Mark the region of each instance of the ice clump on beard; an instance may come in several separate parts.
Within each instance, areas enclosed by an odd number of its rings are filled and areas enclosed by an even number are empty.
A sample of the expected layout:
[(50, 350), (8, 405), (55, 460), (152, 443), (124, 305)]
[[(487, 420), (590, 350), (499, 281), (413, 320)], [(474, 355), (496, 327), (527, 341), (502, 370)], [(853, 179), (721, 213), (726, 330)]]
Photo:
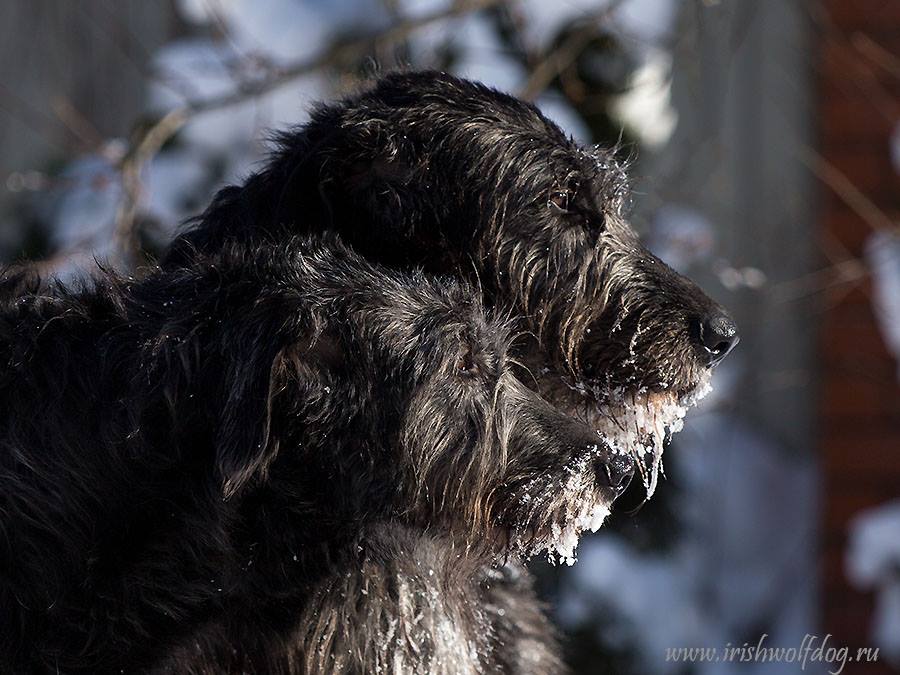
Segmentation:
[(657, 486), (659, 473), (663, 473), (662, 458), (665, 446), (672, 435), (682, 430), (687, 411), (711, 391), (710, 375), (708, 372), (690, 393), (681, 397), (672, 391), (617, 391), (607, 395), (605, 404), (592, 421), (601, 438), (614, 452), (630, 455), (634, 459), (646, 492), (647, 500), (654, 495)]
[[(654, 494), (662, 468), (662, 457), (665, 446), (671, 435), (681, 431), (687, 411), (711, 391), (710, 375), (708, 372), (688, 395), (680, 396), (671, 390), (655, 391), (635, 391), (619, 390), (602, 393), (593, 390), (594, 400), (604, 400), (603, 406), (588, 411), (589, 422), (596, 430), (599, 438), (615, 454), (627, 455), (634, 460), (648, 499)], [(535, 544), (534, 553), (546, 549), (549, 562), (571, 565), (576, 562), (576, 551), (580, 535), (586, 531), (596, 532), (610, 514), (612, 503), (604, 503), (596, 487), (592, 463), (600, 453), (596, 446), (575, 459), (566, 469), (567, 478), (562, 490), (564, 507), (560, 512), (560, 517), (551, 523), (549, 535)], [(588, 388), (584, 384), (574, 388), (584, 394)]]

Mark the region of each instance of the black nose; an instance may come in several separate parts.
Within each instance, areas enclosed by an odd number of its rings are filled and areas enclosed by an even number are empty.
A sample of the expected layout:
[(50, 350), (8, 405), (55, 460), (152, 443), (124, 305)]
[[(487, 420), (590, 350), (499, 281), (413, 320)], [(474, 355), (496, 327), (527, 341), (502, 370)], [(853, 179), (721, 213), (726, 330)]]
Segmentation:
[(706, 359), (708, 365), (713, 366), (720, 362), (739, 342), (739, 337), (735, 323), (727, 314), (717, 313), (695, 322), (693, 330), (694, 337)]
[(617, 495), (625, 491), (631, 481), (635, 471), (634, 461), (630, 458), (622, 456), (615, 455), (609, 458), (599, 459), (595, 469), (601, 484), (604, 484), (613, 489)]

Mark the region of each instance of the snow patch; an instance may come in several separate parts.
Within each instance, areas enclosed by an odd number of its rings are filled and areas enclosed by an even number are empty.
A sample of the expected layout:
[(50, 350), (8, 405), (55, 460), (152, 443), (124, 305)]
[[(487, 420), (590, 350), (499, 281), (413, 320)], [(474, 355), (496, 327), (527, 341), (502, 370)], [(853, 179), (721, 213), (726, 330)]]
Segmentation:
[(892, 664), (900, 666), (900, 570), (900, 499), (877, 508), (867, 511), (854, 519), (850, 526), (850, 540), (846, 560), (847, 575), (853, 584), (864, 589), (877, 589), (878, 593), (871, 631), (873, 640)]
[(900, 376), (900, 235), (891, 231), (877, 231), (868, 238), (865, 245), (865, 256), (871, 271), (873, 283), (873, 306), (886, 345), (898, 362), (898, 376)]
[(642, 145), (652, 149), (658, 149), (667, 143), (675, 130), (678, 120), (678, 115), (671, 103), (671, 56), (661, 50), (650, 52), (643, 63), (632, 76), (629, 89), (611, 102), (610, 112), (636, 134)]
[(895, 570), (900, 569), (900, 499), (875, 509), (865, 511), (854, 519), (850, 526), (850, 537), (846, 565), (848, 576), (852, 583), (863, 588), (871, 588), (890, 576)]

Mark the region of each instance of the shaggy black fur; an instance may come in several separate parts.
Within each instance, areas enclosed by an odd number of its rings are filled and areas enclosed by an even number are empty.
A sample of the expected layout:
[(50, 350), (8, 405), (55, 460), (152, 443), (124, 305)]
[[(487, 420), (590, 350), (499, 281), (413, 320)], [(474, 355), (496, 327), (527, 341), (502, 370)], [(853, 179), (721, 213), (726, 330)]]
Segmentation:
[(673, 271), (643, 247), (622, 214), (627, 197), (625, 173), (612, 150), (579, 147), (532, 105), (483, 86), (437, 72), (390, 74), (364, 93), (315, 111), (309, 124), (278, 136), (278, 146), (266, 167), (241, 186), (223, 189), (208, 210), (173, 246), (170, 261), (195, 249), (214, 250), (227, 241), (254, 242), (286, 232), (333, 230), (341, 232), (346, 242), (371, 260), (405, 269), (422, 266), (426, 271), (463, 277), (482, 288), (486, 301), (524, 319), (539, 351), (527, 359), (536, 374), (545, 373), (542, 384), (560, 404), (564, 399), (577, 408), (584, 402), (569, 395), (571, 386), (591, 393), (591, 406), (614, 390), (667, 390), (685, 394), (694, 389), (709, 367), (722, 358), (736, 342), (736, 327), (726, 313), (690, 281)]
[(562, 415), (515, 379), (509, 355), (510, 325), (487, 314), (465, 285), (377, 270), (329, 236), (321, 238), (288, 237), (272, 245), (228, 245), (149, 272), (141, 281), (104, 273), (86, 290), (29, 288), (28, 279), (7, 277), (0, 294), (0, 672), (20, 673), (192, 672), (216, 673), (373, 672), (557, 672), (553, 638), (516, 561), (545, 544), (573, 498), (558, 493), (576, 460), (596, 463), (577, 498), (608, 506), (634, 467), (608, 452), (590, 427)]

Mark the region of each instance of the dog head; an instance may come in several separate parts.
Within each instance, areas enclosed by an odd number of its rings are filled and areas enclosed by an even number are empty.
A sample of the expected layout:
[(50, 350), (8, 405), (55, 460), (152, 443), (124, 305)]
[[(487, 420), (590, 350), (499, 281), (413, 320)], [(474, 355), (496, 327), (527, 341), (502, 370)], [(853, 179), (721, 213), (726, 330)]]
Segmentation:
[[(518, 380), (521, 372), (512, 356), (510, 325), (488, 314), (474, 297), (472, 288), (455, 284), (420, 296), (411, 325), (403, 326), (397, 322), (395, 304), (404, 295), (394, 292), (378, 337), (391, 345), (378, 351), (401, 359), (392, 371), (412, 374), (402, 386), (394, 375), (378, 399), (396, 398), (392, 409), (399, 411), (397, 433), (383, 451), (398, 458), (396, 465), (403, 468), (402, 512), (418, 526), (433, 527), (438, 523), (488, 545), (496, 551), (527, 556), (546, 549), (551, 560), (572, 561), (580, 532), (600, 528), (617, 497), (627, 488), (637, 466), (632, 456), (606, 442), (589, 423), (562, 413)], [(370, 372), (378, 371), (378, 362), (364, 366)], [(419, 289), (426, 287), (423, 277), (414, 282)]]

